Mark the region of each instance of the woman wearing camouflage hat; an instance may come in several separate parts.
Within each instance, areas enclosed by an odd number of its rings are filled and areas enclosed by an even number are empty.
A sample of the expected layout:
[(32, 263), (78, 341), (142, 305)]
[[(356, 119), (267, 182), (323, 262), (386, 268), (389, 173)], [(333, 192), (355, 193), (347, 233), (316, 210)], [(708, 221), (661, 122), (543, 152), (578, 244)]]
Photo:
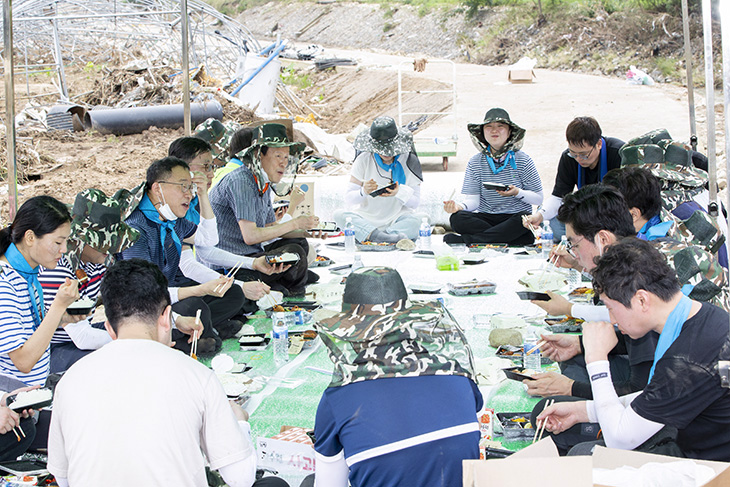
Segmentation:
[[(340, 228), (344, 228), (347, 218), (351, 218), (355, 231), (355, 238), (360, 242), (366, 241), (394, 243), (402, 239), (416, 239), (423, 218), (428, 215), (414, 212), (420, 202), (420, 184), (423, 180), (420, 163), (414, 152), (411, 133), (406, 130), (398, 128), (393, 117), (382, 116), (375, 119), (369, 130), (363, 131), (354, 142), (355, 149), (362, 152), (355, 158), (344, 202), (353, 209), (336, 211), (334, 218)], [(389, 186), (393, 187), (373, 196), (373, 192)]]
[[(444, 202), (444, 210), (451, 214), (450, 223), (453, 230), (459, 234), (445, 234), (444, 243), (504, 243), (516, 245), (530, 244), (534, 242), (533, 234), (522, 225), (522, 215), (530, 215), (533, 205), (541, 205), (543, 197), (540, 177), (531, 158), (521, 150), (524, 140), (525, 130), (512, 121), (506, 110), (494, 107), (486, 113), (483, 122), (467, 125), (472, 141), (480, 152), (470, 158), (465, 172), (460, 201), (450, 200)], [(484, 182), (502, 187), (485, 187)]]

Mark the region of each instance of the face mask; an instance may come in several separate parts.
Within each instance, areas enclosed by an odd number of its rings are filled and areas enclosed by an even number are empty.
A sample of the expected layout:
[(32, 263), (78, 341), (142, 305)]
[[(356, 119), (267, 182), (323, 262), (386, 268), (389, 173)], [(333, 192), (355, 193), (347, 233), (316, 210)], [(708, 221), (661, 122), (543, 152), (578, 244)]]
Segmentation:
[(169, 221), (174, 221), (178, 219), (178, 218), (172, 210), (170, 206), (166, 202), (161, 187), (160, 189), (160, 193), (163, 203), (158, 209), (158, 210), (162, 217)]

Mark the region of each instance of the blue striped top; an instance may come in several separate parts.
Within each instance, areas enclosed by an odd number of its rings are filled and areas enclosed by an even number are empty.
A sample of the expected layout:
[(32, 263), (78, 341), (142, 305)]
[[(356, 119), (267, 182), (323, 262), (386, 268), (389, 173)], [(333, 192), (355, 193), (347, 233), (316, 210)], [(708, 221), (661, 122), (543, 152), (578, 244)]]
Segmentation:
[(0, 261), (0, 374), (11, 376), (29, 385), (44, 385), (49, 372), (50, 344), (46, 349), (39, 360), (28, 374), (20, 372), (9, 357), (9, 353), (21, 347), (34, 333), (33, 327), (34, 323), (30, 308), (31, 304), (28, 285), (25, 279), (7, 263)]
[[(68, 260), (65, 255), (58, 263), (55, 269), (47, 269), (42, 267), (39, 276), (39, 280), (43, 288), (44, 300), (47, 312), (56, 296), (60, 286), (65, 283), (66, 278), (76, 280), (77, 278)], [(98, 264), (81, 262), (79, 268), (86, 272), (88, 280), (79, 284), (79, 290), (80, 298), (87, 297), (92, 300), (96, 301), (99, 295), (101, 282), (106, 271), (106, 267), (102, 264)], [(54, 334), (51, 341), (52, 344), (61, 343), (67, 343), (72, 341), (67, 332), (60, 326)]]
[(488, 190), (481, 186), (483, 182), (512, 185), (524, 190), (536, 192), (542, 192), (541, 179), (532, 159), (524, 151), (516, 151), (515, 156), (516, 170), (509, 166), (498, 174), (494, 174), (489, 166), (484, 153), (479, 153), (471, 157), (466, 168), (462, 190), (462, 194), (469, 195), (480, 195), (480, 202), (477, 211), (481, 213), (498, 214), (532, 213), (532, 205), (513, 196), (500, 196), (495, 190)]

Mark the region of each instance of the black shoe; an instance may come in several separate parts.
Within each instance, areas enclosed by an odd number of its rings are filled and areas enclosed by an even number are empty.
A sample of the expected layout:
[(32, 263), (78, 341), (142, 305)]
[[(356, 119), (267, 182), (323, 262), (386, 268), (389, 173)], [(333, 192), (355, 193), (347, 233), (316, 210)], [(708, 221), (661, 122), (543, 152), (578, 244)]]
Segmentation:
[(215, 325), (215, 327), (221, 339), (224, 340), (234, 337), (242, 327), (243, 323), (238, 320), (230, 319), (222, 323)]
[(455, 233), (452, 233), (444, 235), (443, 239), (444, 243), (449, 244), (464, 244), (465, 242), (464, 238), (460, 235)]
[(311, 270), (307, 270), (307, 284), (310, 284), (318, 282), (320, 278), (320, 276), (316, 273)]
[(270, 285), (270, 289), (273, 291), (277, 291), (282, 293), (283, 297), (287, 297), (290, 295), (289, 290), (282, 285), (277, 283), (275, 283)]

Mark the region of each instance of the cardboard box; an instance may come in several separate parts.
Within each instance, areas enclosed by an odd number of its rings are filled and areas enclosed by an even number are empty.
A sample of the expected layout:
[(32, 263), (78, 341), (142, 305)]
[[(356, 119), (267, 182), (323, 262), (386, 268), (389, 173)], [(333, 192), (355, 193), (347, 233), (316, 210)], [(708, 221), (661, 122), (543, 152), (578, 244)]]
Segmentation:
[[(601, 487), (593, 483), (593, 468), (602, 468), (613, 469), (623, 466), (640, 467), (648, 462), (668, 463), (685, 459), (600, 447), (596, 447), (593, 456), (560, 457), (551, 438), (547, 438), (516, 453), (508, 458), (484, 461), (478, 460), (464, 460), (463, 465), (463, 487), (481, 487), (505, 485), (511, 485), (517, 482), (528, 485), (532, 484), (544, 487)], [(710, 467), (716, 472), (716, 476), (701, 487), (718, 487), (730, 485), (730, 463), (693, 460), (698, 464)]]
[(508, 73), (508, 80), (512, 83), (532, 83), (536, 75), (532, 69), (510, 69)]

